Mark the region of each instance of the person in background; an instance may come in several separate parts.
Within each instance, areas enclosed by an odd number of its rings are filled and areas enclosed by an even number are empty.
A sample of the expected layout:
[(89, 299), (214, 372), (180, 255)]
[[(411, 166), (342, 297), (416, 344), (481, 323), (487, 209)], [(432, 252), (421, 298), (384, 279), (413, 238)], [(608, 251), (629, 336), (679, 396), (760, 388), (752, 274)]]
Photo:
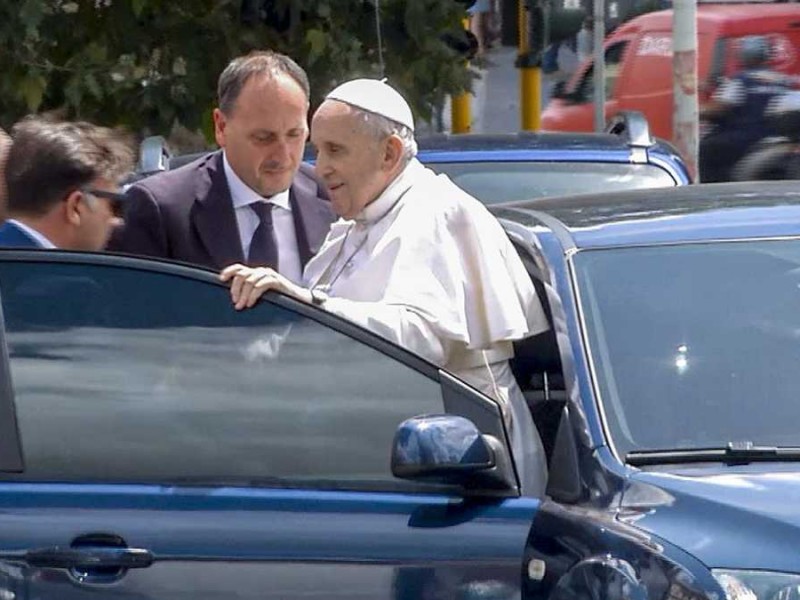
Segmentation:
[(576, 35), (576, 52), (579, 65), (591, 57), (593, 53), (594, 39), (594, 30), (593, 32), (594, 22), (593, 18), (591, 15), (584, 18), (581, 28)]
[(490, 0), (477, 0), (468, 8), (469, 20), (469, 29), (475, 36), (478, 42), (478, 49), (475, 58), (476, 63), (480, 66), (486, 65), (486, 52), (489, 46), (489, 20), (492, 7)]
[(218, 84), (218, 105), (213, 114), (216, 140), (221, 149), (180, 168), (155, 175), (132, 185), (127, 191), (130, 201), (123, 228), (115, 234), (109, 246), (111, 250), (184, 261), (218, 270), (233, 262), (272, 266), (293, 281), (301, 281), (303, 266), (319, 248), (334, 218), (324, 188), (314, 175), (312, 167), (301, 162), (308, 134), (309, 84), (305, 71), (289, 57), (278, 53), (259, 51), (234, 59), (221, 74)]
[(117, 223), (123, 197), (119, 189), (120, 183), (134, 168), (134, 153), (129, 140), (118, 131), (84, 122), (59, 122), (33, 116), (18, 123), (12, 128), (12, 142), (7, 159), (5, 176), (8, 192), (8, 219), (0, 228), (0, 246), (98, 251), (105, 246), (113, 228)]
[(791, 88), (791, 82), (787, 77), (769, 67), (769, 56), (770, 48), (768, 40), (762, 36), (745, 36), (739, 42), (739, 53), (741, 69), (736, 75), (723, 81), (713, 94), (711, 99), (700, 111), (700, 118), (712, 123), (710, 131), (699, 142), (699, 159), (700, 181), (705, 182), (717, 182), (730, 180), (734, 174), (735, 165), (748, 153), (757, 142), (772, 133), (767, 123), (766, 114), (770, 102)]
[(413, 113), (402, 96), (382, 80), (358, 79), (342, 84), (327, 95), (312, 119), (311, 140), (317, 151), (316, 169), (329, 188), (332, 205), (339, 216), (319, 253), (306, 266), (303, 285), (297, 285), (271, 269), (232, 265), (222, 271), (220, 280), (230, 282), (235, 309), (250, 307), (268, 290), (279, 291), (353, 321), (437, 364), (498, 401), (504, 412), (524, 490), (535, 495), (544, 491), (533, 487), (533, 481), (545, 481), (546, 459), (528, 408), (509, 366), (514, 341), (548, 329), (546, 318), (528, 273), (500, 225), (482, 204), (454, 184), (447, 176), (435, 174), (416, 159)]

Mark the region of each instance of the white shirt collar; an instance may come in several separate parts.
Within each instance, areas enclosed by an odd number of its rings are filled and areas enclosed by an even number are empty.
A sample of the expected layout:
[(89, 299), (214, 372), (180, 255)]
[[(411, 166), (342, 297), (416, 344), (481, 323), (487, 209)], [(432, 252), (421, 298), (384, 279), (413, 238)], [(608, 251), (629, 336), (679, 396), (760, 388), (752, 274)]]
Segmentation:
[(264, 201), (272, 203), (286, 210), (291, 211), (291, 206), (289, 200), (289, 189), (267, 198), (265, 198), (248, 186), (235, 172), (228, 162), (225, 152), (223, 150), (223, 164), (226, 177), (233, 203), (234, 208), (237, 209), (251, 204), (258, 201)]
[(36, 230), (16, 219), (9, 218), (7, 221), (15, 225), (29, 236), (39, 243), (41, 247), (48, 249), (57, 249), (57, 247), (45, 236)]
[(415, 157), (373, 202), (369, 203), (355, 218), (356, 222), (374, 223), (379, 220), (389, 212), (400, 198), (414, 183), (420, 174), (426, 169)]

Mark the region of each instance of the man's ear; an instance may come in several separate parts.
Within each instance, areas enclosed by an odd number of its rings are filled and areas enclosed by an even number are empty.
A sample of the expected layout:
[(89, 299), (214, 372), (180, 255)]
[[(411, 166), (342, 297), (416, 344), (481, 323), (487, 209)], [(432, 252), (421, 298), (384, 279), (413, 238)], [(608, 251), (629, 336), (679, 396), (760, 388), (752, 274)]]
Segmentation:
[(73, 225), (80, 225), (85, 202), (84, 203), (83, 193), (77, 190), (74, 190), (67, 196), (62, 205), (62, 209), (64, 212), (64, 216), (66, 221)]
[(401, 161), (403, 156), (404, 150), (403, 142), (399, 136), (392, 134), (386, 141), (384, 152), (384, 165), (387, 171), (393, 170)]
[(216, 143), (219, 147), (224, 148), (226, 139), (225, 132), (227, 123), (225, 115), (220, 108), (215, 108), (212, 114), (214, 125), (214, 131)]

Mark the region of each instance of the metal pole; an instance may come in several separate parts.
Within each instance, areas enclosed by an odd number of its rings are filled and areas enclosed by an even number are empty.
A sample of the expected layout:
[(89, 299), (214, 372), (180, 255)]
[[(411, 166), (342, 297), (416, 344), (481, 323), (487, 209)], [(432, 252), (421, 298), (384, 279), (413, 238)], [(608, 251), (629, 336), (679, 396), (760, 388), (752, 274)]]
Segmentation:
[(380, 79), (385, 77), (385, 66), (383, 54), (382, 41), (381, 21), (380, 14), (380, 0), (374, 0), (375, 4), (375, 21), (377, 40), (380, 75)]
[(593, 38), (593, 70), (594, 92), (594, 128), (596, 132), (602, 132), (605, 128), (606, 119), (605, 114), (606, 84), (605, 75), (604, 51), (603, 44), (605, 36), (605, 0), (593, 0), (593, 15), (594, 19)]
[(530, 55), (531, 45), (531, 16), (526, 9), (526, 0), (518, 0), (519, 42), (517, 64), (520, 70), (520, 107), (521, 131), (534, 131), (540, 129), (541, 125), (541, 70), (539, 64), (532, 64)]
[(698, 166), (699, 144), (697, 55), (697, 27), (696, 22), (697, 0), (673, 0), (673, 82), (674, 101), (673, 124), (673, 141), (695, 179), (699, 181)]

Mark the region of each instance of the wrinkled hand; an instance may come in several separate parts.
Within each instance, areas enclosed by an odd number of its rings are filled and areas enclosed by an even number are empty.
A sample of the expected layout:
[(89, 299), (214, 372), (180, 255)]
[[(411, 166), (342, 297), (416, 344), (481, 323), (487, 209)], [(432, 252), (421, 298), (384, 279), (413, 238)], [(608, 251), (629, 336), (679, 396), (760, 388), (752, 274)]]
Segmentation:
[(270, 290), (281, 292), (304, 302), (311, 303), (311, 291), (295, 284), (271, 268), (263, 267), (253, 268), (238, 264), (234, 264), (225, 268), (220, 274), (220, 280), (224, 282), (231, 282), (231, 297), (236, 310), (252, 307), (264, 293)]

